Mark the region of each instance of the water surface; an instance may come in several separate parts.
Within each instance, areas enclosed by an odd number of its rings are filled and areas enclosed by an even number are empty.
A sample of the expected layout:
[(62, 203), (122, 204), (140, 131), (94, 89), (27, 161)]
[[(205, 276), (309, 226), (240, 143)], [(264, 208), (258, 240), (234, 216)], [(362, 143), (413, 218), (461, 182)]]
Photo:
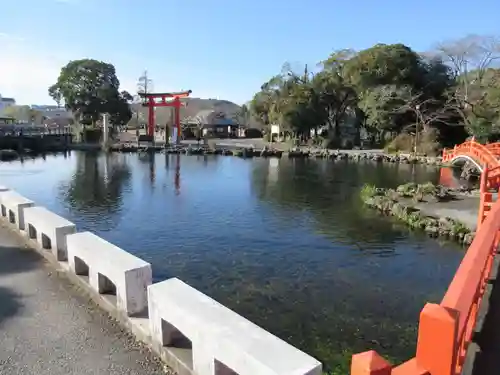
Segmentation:
[(359, 189), (365, 182), (390, 188), (409, 181), (423, 182), (439, 180), (439, 170), (423, 166), (338, 162), (323, 160), (254, 159), (246, 160), (234, 157), (118, 154), (109, 155), (75, 152), (68, 154), (0, 165), (0, 183), (12, 187), (28, 197), (75, 222), (80, 230), (90, 230), (152, 263), (155, 280), (178, 277), (287, 341), (323, 361), (331, 367), (344, 362), (352, 352), (374, 349), (397, 360), (413, 357), (418, 315), (425, 302), (440, 300), (462, 257), (464, 251), (455, 245), (427, 238), (424, 234), (411, 232), (391, 219), (363, 207), (359, 199)]

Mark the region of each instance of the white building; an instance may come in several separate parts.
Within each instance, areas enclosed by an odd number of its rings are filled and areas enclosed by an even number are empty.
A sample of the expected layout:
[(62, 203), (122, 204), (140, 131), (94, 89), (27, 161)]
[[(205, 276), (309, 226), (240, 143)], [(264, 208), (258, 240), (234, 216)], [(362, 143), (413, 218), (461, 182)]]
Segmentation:
[(53, 105), (31, 105), (31, 109), (41, 113), (42, 116), (48, 119), (61, 118), (70, 118), (72, 117), (72, 113), (65, 108)]
[(0, 94), (0, 114), (3, 114), (5, 108), (12, 106), (16, 104), (16, 102), (14, 98), (12, 98), (2, 97)]

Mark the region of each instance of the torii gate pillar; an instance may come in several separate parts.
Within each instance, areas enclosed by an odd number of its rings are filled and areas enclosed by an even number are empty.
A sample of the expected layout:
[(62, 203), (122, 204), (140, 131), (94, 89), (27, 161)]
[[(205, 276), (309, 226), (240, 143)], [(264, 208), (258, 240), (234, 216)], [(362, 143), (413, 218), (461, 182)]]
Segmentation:
[(143, 106), (148, 107), (148, 135), (154, 139), (155, 121), (154, 107), (174, 107), (175, 114), (174, 119), (177, 130), (177, 143), (179, 143), (181, 134), (180, 117), (180, 109), (184, 104), (181, 99), (189, 96), (192, 91), (188, 89), (188, 91), (169, 93), (139, 93), (139, 95), (143, 100)]

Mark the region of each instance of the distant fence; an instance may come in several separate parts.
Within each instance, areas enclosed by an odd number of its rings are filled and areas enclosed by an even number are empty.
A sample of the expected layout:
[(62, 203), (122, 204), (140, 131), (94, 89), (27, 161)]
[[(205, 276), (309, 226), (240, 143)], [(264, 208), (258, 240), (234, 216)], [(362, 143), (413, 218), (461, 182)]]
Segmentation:
[(53, 127), (49, 128), (41, 127), (30, 127), (15, 125), (2, 125), (0, 128), (0, 137), (17, 137), (21, 136), (30, 137), (40, 137), (46, 135), (56, 135), (71, 134), (71, 127)]

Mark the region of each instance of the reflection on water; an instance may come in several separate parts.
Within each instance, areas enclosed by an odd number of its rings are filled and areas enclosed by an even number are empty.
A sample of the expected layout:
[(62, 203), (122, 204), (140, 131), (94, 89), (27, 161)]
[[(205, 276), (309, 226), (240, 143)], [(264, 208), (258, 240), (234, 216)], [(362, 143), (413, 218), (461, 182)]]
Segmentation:
[(68, 181), (61, 181), (59, 188), (61, 198), (67, 207), (77, 219), (87, 222), (93, 222), (93, 225), (105, 230), (110, 230), (115, 227), (120, 219), (123, 208), (123, 195), (130, 185), (131, 172), (122, 155), (118, 154), (106, 155), (98, 157), (94, 154), (80, 153), (77, 158), (75, 169), (72, 178)]
[(68, 159), (53, 156), (23, 163), (3, 164), (0, 169), (2, 183), (13, 187), (29, 197), (76, 222), (80, 230), (90, 230), (151, 262), (157, 281), (175, 275), (289, 342), (331, 365), (344, 361), (349, 352), (374, 348), (397, 359), (406, 359), (412, 354), (419, 311), (427, 300), (439, 301), (462, 256), (462, 251), (452, 244), (439, 242), (409, 231), (395, 222), (363, 207), (358, 196), (360, 187), (365, 183), (391, 187), (410, 181), (439, 181), (439, 170), (415, 165), (354, 164), (322, 160), (254, 159), (208, 156), (148, 155), (121, 154), (103, 155), (72, 153)]
[(439, 184), (451, 188), (457, 188), (463, 186), (473, 189), (474, 188), (478, 188), (479, 180), (477, 177), (472, 177), (467, 180), (461, 178), (462, 171), (460, 167), (443, 167), (440, 171)]

